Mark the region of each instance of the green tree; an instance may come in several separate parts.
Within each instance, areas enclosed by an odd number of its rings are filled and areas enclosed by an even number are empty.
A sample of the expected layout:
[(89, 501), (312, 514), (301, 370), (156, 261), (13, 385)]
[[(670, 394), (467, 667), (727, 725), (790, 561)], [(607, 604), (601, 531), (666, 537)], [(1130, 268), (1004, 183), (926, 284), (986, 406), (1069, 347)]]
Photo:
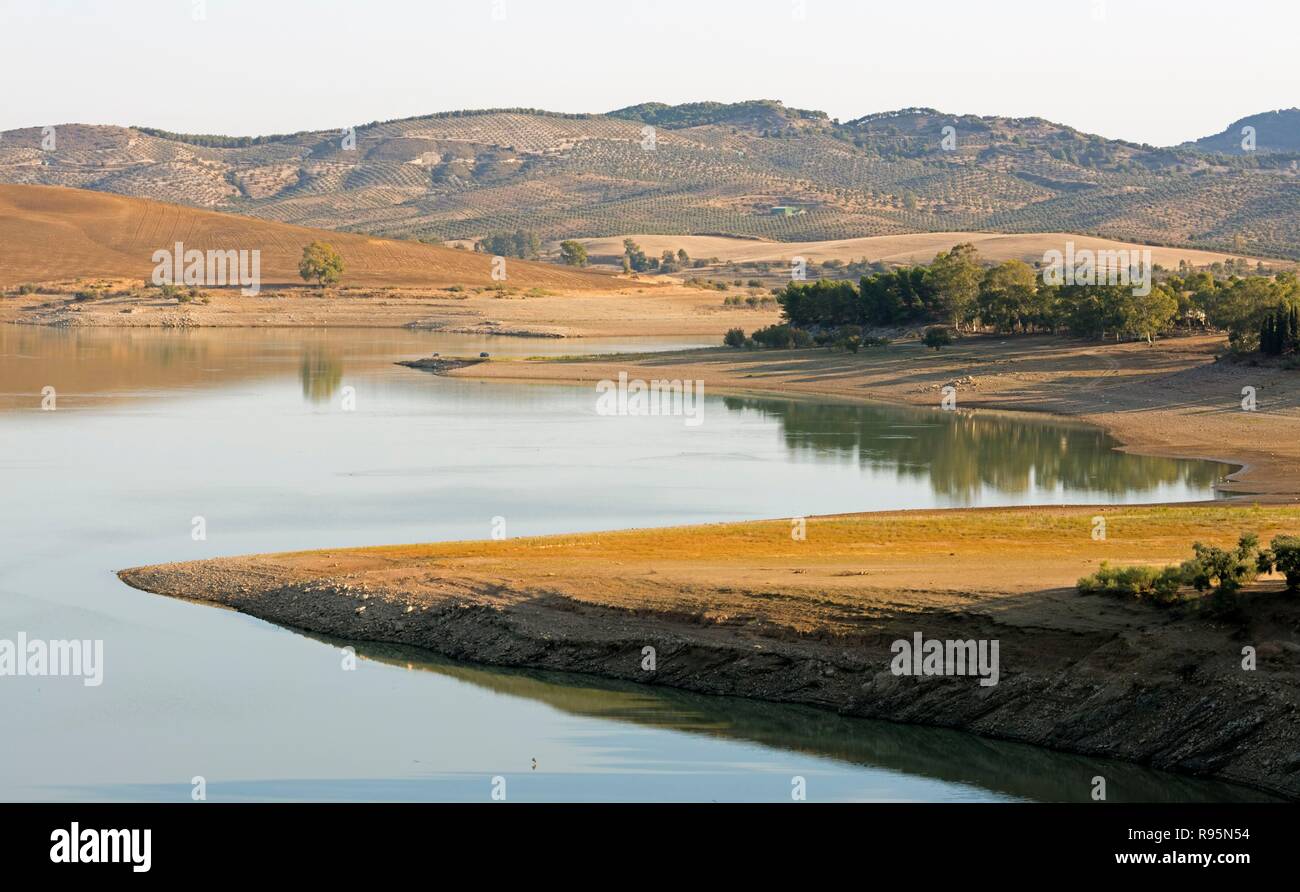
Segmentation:
[(1132, 294), (1131, 289), (1126, 292), (1121, 292), (1118, 309), (1118, 330), (1129, 335), (1145, 338), (1150, 344), (1154, 336), (1166, 330), (1171, 324), (1178, 309), (1178, 301), (1172, 290), (1162, 284), (1153, 288), (1150, 294), (1142, 296)]
[(584, 267), (588, 264), (588, 254), (584, 245), (574, 240), (565, 240), (560, 243), (560, 250), (561, 258), (566, 265)]
[(1019, 330), (1042, 321), (1037, 302), (1038, 290), (1037, 276), (1031, 267), (1019, 260), (1008, 260), (991, 269), (985, 274), (981, 283), (979, 295), (980, 317), (983, 322), (1003, 331)]
[(646, 272), (658, 266), (658, 260), (650, 260), (640, 246), (629, 238), (624, 238), (624, 247), (625, 269), (635, 272)]
[(345, 269), (343, 258), (330, 244), (318, 241), (314, 241), (303, 249), (299, 267), (300, 276), (307, 282), (315, 280), (319, 287), (338, 284)]
[(936, 293), (934, 313), (960, 330), (960, 326), (971, 319), (978, 299), (983, 272), (978, 253), (972, 244), (964, 243), (955, 246), (946, 253), (939, 253), (930, 267), (931, 281)]
[(1292, 535), (1281, 535), (1273, 538), (1268, 549), (1260, 553), (1258, 567), (1259, 571), (1266, 573), (1275, 570), (1285, 575), (1288, 591), (1294, 592), (1300, 589), (1300, 537)]

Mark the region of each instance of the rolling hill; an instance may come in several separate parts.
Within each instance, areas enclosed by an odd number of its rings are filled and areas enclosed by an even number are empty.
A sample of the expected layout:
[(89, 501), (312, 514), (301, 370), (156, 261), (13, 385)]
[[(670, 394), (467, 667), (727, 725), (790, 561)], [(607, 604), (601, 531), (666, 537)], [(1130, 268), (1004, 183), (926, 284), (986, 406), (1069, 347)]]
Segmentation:
[(359, 126), (354, 135), (335, 130), (253, 138), (175, 134), (144, 127), (58, 125), (53, 151), (44, 150), (40, 127), (0, 135), (0, 182), (69, 186), (192, 205), (299, 225), (409, 238), (452, 240), (524, 228), (546, 239), (641, 233), (745, 236), (781, 241), (808, 241), (927, 232), (1076, 232), (1130, 241), (1268, 256), (1300, 258), (1300, 132), (1295, 111), (1275, 113), (1259, 129), (1260, 152), (1234, 154), (1223, 134), (1181, 147), (1163, 148), (1105, 139), (1039, 118), (979, 117), (912, 108), (840, 122), (819, 113), (765, 100), (739, 103), (643, 104), (604, 114), (560, 114), (528, 109), (451, 112)]
[[(740, 263), (773, 263), (785, 268), (796, 255), (818, 264), (829, 260), (847, 262), (865, 258), (890, 265), (930, 264), (937, 254), (963, 242), (975, 245), (983, 261), (998, 263), (1013, 259), (1032, 264), (1041, 262), (1047, 250), (1063, 250), (1067, 241), (1073, 241), (1077, 249), (1101, 250), (1140, 249), (1143, 245), (1068, 233), (1005, 234), (972, 232), (949, 232), (878, 236), (809, 242), (785, 242), (717, 236), (692, 236), (640, 234), (630, 236), (647, 255), (657, 257), (665, 251), (685, 250), (690, 257)], [(1150, 248), (1152, 263), (1176, 270), (1182, 260), (1197, 268), (1232, 259), (1237, 255), (1183, 248), (1156, 246)], [(581, 239), (594, 262), (619, 263), (624, 250), (623, 238)]]
[[(1199, 139), (1187, 146), (1201, 151), (1240, 155), (1247, 155), (1253, 152), (1265, 154), (1273, 153), (1294, 154), (1300, 153), (1300, 107), (1252, 115), (1234, 122), (1218, 134)], [(1248, 126), (1254, 129), (1254, 149), (1248, 150), (1243, 146), (1244, 130)]]
[[(187, 249), (260, 250), (263, 285), (303, 284), (297, 269), (303, 247), (316, 239), (335, 245), (347, 263), (342, 284), (352, 286), (430, 287), (492, 285), (490, 256), (439, 246), (312, 229), (253, 218), (117, 195), (57, 187), (0, 185), (0, 287), (72, 277), (149, 278), (154, 268), (153, 253), (182, 241)], [(608, 277), (549, 264), (509, 260), (507, 282), (512, 287), (575, 290), (609, 289), (614, 281)]]

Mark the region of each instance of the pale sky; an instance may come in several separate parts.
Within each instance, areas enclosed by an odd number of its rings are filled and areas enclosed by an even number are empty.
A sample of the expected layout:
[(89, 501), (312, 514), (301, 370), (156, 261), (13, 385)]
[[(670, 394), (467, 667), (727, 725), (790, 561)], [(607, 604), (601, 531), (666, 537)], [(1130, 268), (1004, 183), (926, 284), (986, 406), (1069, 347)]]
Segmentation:
[(1166, 146), (1216, 132), (1247, 114), (1300, 105), (1300, 1), (1275, 0), (777, 0), (182, 0), (0, 0), (0, 129), (70, 123), (139, 124), (186, 132), (248, 135), (326, 129), (463, 108), (532, 107), (571, 112), (601, 112), (644, 101), (776, 99), (846, 120), (876, 111), (924, 105), (948, 112), (1043, 117), (1108, 137)]

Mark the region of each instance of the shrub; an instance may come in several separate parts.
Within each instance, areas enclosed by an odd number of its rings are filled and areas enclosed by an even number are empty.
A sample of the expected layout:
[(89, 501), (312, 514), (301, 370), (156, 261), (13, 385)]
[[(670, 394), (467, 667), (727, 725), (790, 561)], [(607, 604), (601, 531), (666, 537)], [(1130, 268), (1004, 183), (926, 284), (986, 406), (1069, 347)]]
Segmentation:
[(814, 340), (811, 334), (802, 329), (796, 328), (788, 324), (777, 324), (756, 330), (752, 336), (753, 340), (762, 346), (781, 349), (809, 347), (814, 345)]
[[(1192, 558), (1180, 565), (1158, 568), (1143, 566), (1113, 567), (1104, 562), (1096, 574), (1078, 579), (1077, 590), (1082, 594), (1108, 594), (1133, 597), (1159, 604), (1170, 604), (1178, 600), (1179, 588), (1188, 585), (1202, 593), (1210, 592), (1210, 606), (1217, 611), (1235, 607), (1236, 596), (1243, 585), (1254, 580), (1260, 572), (1267, 572), (1275, 565), (1284, 572), (1291, 566), (1295, 584), (1300, 586), (1300, 537), (1282, 536), (1275, 538), (1273, 551), (1259, 552), (1257, 535), (1247, 533), (1240, 536), (1236, 548), (1231, 550), (1195, 543)], [(1292, 576), (1288, 575), (1288, 584), (1292, 585)]]
[(1269, 549), (1259, 553), (1257, 568), (1261, 573), (1276, 571), (1285, 574), (1288, 591), (1293, 592), (1300, 588), (1300, 536), (1283, 535), (1272, 538)]
[(723, 342), (725, 346), (736, 348), (743, 347), (747, 339), (744, 330), (740, 328), (733, 328), (728, 330), (724, 336)]
[(1161, 568), (1146, 566), (1115, 567), (1103, 562), (1097, 573), (1080, 579), (1076, 585), (1080, 594), (1102, 594), (1134, 597), (1160, 604), (1169, 604), (1177, 600), (1179, 590), (1185, 582), (1181, 567), (1169, 566)]
[(1204, 592), (1211, 589), (1222, 599), (1231, 599), (1243, 584), (1255, 580), (1259, 571), (1258, 537), (1253, 534), (1243, 534), (1239, 539), (1237, 548), (1231, 551), (1198, 543), (1193, 544), (1194, 557), (1182, 565), (1184, 577), (1197, 591)]
[(37, 293), (38, 289), (37, 285), (30, 283), (24, 283), (18, 287), (17, 292), (20, 295), (28, 295)]
[(937, 351), (946, 346), (951, 346), (953, 342), (952, 335), (946, 327), (938, 326), (927, 328), (922, 338), (922, 343), (927, 347)]

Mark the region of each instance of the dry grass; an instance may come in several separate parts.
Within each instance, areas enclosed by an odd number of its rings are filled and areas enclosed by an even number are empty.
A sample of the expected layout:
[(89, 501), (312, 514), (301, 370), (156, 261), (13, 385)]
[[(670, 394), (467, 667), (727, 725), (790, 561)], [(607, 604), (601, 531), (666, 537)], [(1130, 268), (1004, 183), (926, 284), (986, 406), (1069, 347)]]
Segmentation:
[[(572, 603), (713, 623), (751, 616), (767, 625), (806, 632), (848, 629), (877, 611), (947, 610), (1015, 602), (1019, 622), (1061, 623), (1060, 598), (1022, 597), (1050, 591), (1072, 599), (1074, 583), (1106, 561), (1115, 564), (1166, 564), (1188, 559), (1194, 540), (1229, 546), (1243, 532), (1256, 532), (1264, 542), (1276, 534), (1300, 532), (1300, 508), (1290, 506), (1185, 505), (1181, 506), (1101, 506), (887, 512), (807, 518), (806, 540), (794, 541), (789, 520), (563, 535), (503, 541), (453, 542), (262, 555), (150, 568), (144, 571), (178, 579), (185, 588), (319, 584), (346, 585), (358, 591), (389, 591), (419, 603), (460, 595), (504, 607), (540, 596), (560, 597)], [(1085, 610), (1065, 616), (1080, 628), (1110, 620)], [(1108, 535), (1103, 542), (1092, 539), (1093, 517), (1105, 516)]]

